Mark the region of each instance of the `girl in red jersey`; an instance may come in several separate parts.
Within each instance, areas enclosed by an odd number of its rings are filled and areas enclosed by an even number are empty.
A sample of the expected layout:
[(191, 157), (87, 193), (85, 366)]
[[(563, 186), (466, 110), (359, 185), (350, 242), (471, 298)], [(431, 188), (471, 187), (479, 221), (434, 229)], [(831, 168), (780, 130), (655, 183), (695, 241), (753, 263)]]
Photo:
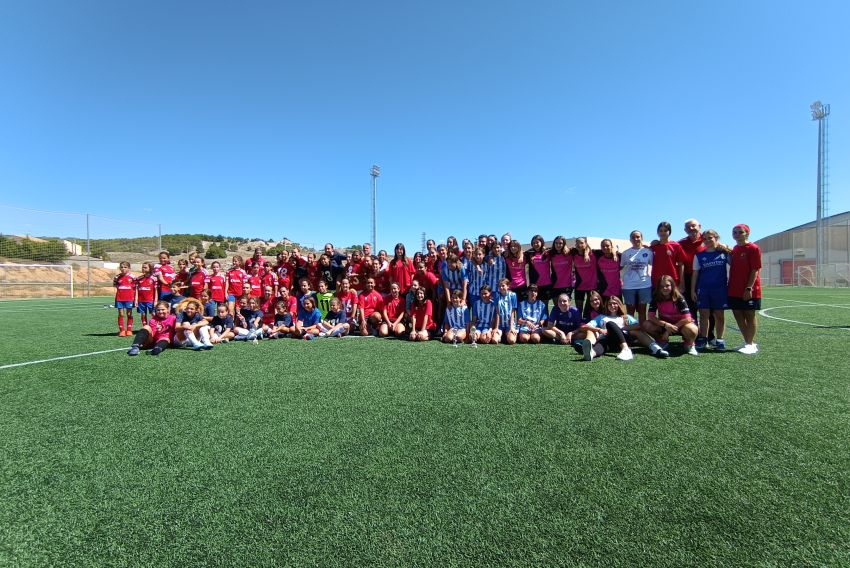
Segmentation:
[(566, 240), (564, 236), (559, 235), (554, 238), (551, 249), (549, 251), (549, 256), (552, 268), (555, 278), (551, 289), (552, 296), (556, 298), (562, 294), (566, 294), (572, 299), (574, 281), (573, 267), (573, 256), (569, 254), (569, 250), (566, 245)]
[(171, 284), (175, 277), (175, 272), (170, 260), (170, 254), (167, 250), (159, 253), (159, 263), (154, 266), (154, 273), (157, 280), (159, 291), (159, 299), (170, 303), (172, 293)]
[(262, 283), (264, 288), (270, 285), (275, 293), (278, 286), (277, 276), (273, 268), (270, 263), (266, 263), (263, 267), (262, 274)]
[(413, 304), (411, 306), (409, 316), (411, 327), (411, 331), (409, 337), (410, 341), (428, 341), (436, 328), (436, 325), (433, 320), (433, 311), (431, 301), (427, 299), (423, 288), (419, 288), (416, 292)]
[(573, 256), (574, 267), (576, 275), (575, 298), (575, 306), (581, 313), (585, 312), (587, 296), (590, 291), (597, 289), (598, 283), (598, 273), (597, 256), (590, 248), (585, 237), (580, 237), (575, 239), (575, 249), (571, 252)]
[(679, 291), (672, 276), (664, 274), (659, 280), (653, 298), (646, 321), (642, 324), (642, 328), (653, 337), (664, 347), (668, 341), (670, 334), (681, 334), (683, 338), (683, 344), (688, 354), (696, 356), (698, 353), (694, 344), (698, 333), (698, 329), (691, 315), (685, 298)]
[(340, 285), (335, 295), (339, 298), (346, 315), (346, 320), (352, 328), (356, 323), (356, 317), (358, 301), (358, 294), (352, 290), (350, 285), (350, 281), (346, 276), (340, 281)]
[(407, 258), (405, 246), (401, 243), (396, 243), (394, 250), (394, 257), (389, 263), (389, 274), (390, 282), (398, 283), (401, 296), (406, 294), (410, 287), (415, 271), (414, 265), (411, 259)]
[(141, 349), (151, 349), (150, 354), (156, 357), (171, 343), (175, 328), (176, 322), (176, 316), (169, 313), (170, 307), (169, 302), (161, 301), (156, 304), (153, 317), (137, 333), (131, 346), (128, 351), (128, 355), (133, 356), (138, 355)]
[(379, 328), (379, 335), (384, 338), (391, 334), (399, 338), (404, 337), (406, 333), (406, 329), (404, 322), (406, 314), (405, 307), (405, 299), (401, 296), (399, 282), (393, 282), (390, 286), (390, 295), (384, 303), (383, 310), (383, 321)]
[(206, 288), (207, 278), (207, 273), (204, 267), (204, 261), (202, 257), (198, 255), (193, 260), (193, 265), (189, 277), (189, 296), (193, 298), (199, 299), (202, 291)]
[(246, 281), (246, 291), (251, 297), (258, 298), (262, 296), (263, 286), (262, 277), (260, 273), (260, 265), (256, 263), (251, 265), (250, 274)]
[(757, 245), (748, 241), (750, 229), (746, 224), (737, 224), (732, 231), (736, 244), (732, 251), (728, 287), (728, 304), (732, 311), (745, 342), (737, 351), (742, 354), (751, 355), (758, 353), (758, 347), (755, 341), (757, 326), (756, 314), (761, 304), (761, 288), (759, 272), (761, 268), (761, 251)]
[(229, 311), (232, 315), (236, 313), (236, 301), (244, 294), (246, 281), (248, 276), (242, 267), (243, 265), (243, 258), (237, 255), (232, 257), (232, 268), (227, 272), (226, 283), (226, 295)]
[(621, 299), (622, 289), (622, 283), (620, 273), (620, 253), (614, 250), (612, 241), (607, 238), (601, 241), (601, 251), (597, 258), (597, 265), (600, 278), (599, 287), (604, 298), (615, 296)]
[(294, 273), (289, 261), (290, 255), (286, 249), (277, 254), (277, 264), (275, 268), (278, 281), (278, 289), (284, 287), (291, 291), (292, 285), (292, 276)]
[(661, 277), (667, 275), (672, 277), (680, 293), (684, 294), (684, 264), (687, 257), (681, 245), (675, 241), (670, 241), (672, 226), (668, 221), (662, 221), (657, 228), (658, 241), (653, 241), (650, 247), (653, 253), (651, 277), (654, 291), (658, 287)]
[(362, 291), (365, 283), (365, 275), (363, 263), (363, 256), (360, 250), (355, 249), (351, 253), (352, 257), (350, 262), (346, 268), (346, 275), (349, 280), (350, 287), (357, 292)]
[(137, 311), (140, 315), (143, 325), (147, 324), (149, 316), (152, 316), (154, 312), (154, 305), (157, 291), (156, 287), (157, 283), (157, 278), (154, 272), (152, 263), (145, 261), (142, 265), (142, 274), (135, 280), (136, 294), (136, 307)]
[[(114, 277), (113, 284), (116, 289), (114, 304), (118, 311), (118, 317), (119, 337), (131, 336), (133, 324), (133, 308), (135, 304), (135, 278), (130, 272), (130, 263), (126, 261), (122, 261), (119, 266), (119, 274)], [(126, 328), (124, 319), (126, 314), (127, 321)]]
[(315, 252), (309, 252), (307, 255), (306, 267), (308, 280), (310, 281), (311, 287), (314, 291), (318, 289), (318, 282), (320, 278), (320, 270), (318, 260)]
[(263, 313), (262, 322), (264, 328), (273, 326), (276, 312), (276, 305), (279, 301), (278, 297), (274, 295), (274, 288), (268, 284), (263, 287), (263, 293), (259, 300), (259, 306)]
[(169, 302), (173, 310), (177, 303), (179, 303), (187, 292), (189, 285), (189, 262), (185, 259), (179, 259), (177, 265), (177, 271), (171, 285), (172, 295)]
[(525, 297), (527, 286), (525, 261), (520, 241), (512, 240), (509, 245), (507, 250), (504, 255), (510, 282), (510, 288), (517, 296), (517, 298)]
[(227, 283), (227, 279), (221, 272), (221, 265), (219, 261), (214, 261), (211, 265), (212, 273), (209, 277), (208, 282), (208, 288), (212, 302), (213, 300), (218, 305), (227, 304), (226, 291)]

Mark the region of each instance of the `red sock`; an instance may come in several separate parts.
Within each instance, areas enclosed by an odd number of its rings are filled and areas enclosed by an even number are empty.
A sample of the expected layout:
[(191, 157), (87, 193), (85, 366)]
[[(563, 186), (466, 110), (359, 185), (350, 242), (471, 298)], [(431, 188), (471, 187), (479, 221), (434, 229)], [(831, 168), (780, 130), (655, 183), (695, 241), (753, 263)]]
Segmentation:
[(133, 318), (131, 314), (130, 316), (128, 316), (126, 332), (131, 332), (133, 328)]
[(142, 326), (147, 325), (147, 319), (146, 314), (142, 314), (141, 316)]
[(119, 312), (118, 318), (118, 322), (119, 332), (123, 332), (124, 330), (124, 319), (123, 315)]

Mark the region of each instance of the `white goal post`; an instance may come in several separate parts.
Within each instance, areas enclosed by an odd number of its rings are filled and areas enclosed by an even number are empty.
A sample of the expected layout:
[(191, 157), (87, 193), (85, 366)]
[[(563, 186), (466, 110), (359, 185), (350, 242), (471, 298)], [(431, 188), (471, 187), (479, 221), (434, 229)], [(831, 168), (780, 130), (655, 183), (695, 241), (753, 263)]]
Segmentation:
[(61, 264), (32, 264), (0, 263), (0, 299), (7, 299), (66, 297), (75, 298), (74, 283), (74, 271), (73, 266)]

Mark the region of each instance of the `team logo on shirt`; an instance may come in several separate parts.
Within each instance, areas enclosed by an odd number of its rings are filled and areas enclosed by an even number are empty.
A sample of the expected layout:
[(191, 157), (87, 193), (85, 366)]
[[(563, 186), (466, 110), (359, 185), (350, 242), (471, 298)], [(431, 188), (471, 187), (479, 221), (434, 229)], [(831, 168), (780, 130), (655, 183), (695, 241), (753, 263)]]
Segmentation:
[(665, 252), (667, 252), (668, 256), (672, 256), (673, 254), (672, 250), (669, 249)]

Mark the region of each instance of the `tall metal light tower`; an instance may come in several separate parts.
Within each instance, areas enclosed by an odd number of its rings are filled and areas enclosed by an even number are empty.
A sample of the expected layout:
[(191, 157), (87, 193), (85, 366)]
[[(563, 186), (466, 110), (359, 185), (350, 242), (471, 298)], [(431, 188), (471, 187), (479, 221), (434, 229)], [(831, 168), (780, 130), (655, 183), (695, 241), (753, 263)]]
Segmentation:
[(373, 164), (371, 169), (372, 185), (372, 193), (371, 197), (372, 211), (372, 223), (371, 240), (373, 251), (378, 251), (379, 249), (376, 238), (376, 210), (377, 188), (377, 179), (380, 174), (380, 167)]
[(810, 105), (813, 121), (818, 121), (818, 149), (817, 194), (816, 241), (816, 286), (825, 286), (824, 264), (826, 260), (826, 252), (824, 234), (824, 218), (825, 208), (829, 206), (827, 202), (828, 172), (827, 166), (828, 162), (828, 140), (827, 136), (828, 130), (828, 117), (830, 113), (830, 105), (823, 105), (820, 101), (816, 101)]

